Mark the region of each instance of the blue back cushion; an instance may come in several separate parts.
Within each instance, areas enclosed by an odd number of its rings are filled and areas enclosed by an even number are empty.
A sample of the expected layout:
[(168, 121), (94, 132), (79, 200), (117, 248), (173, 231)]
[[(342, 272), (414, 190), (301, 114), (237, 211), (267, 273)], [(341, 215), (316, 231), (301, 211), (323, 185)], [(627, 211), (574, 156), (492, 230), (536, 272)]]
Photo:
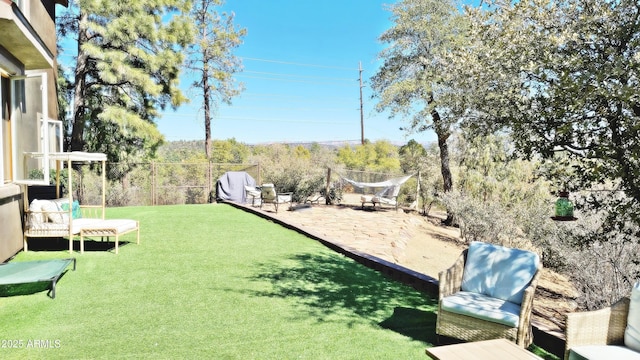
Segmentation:
[(533, 252), (480, 242), (472, 242), (469, 247), (462, 283), (462, 290), (482, 294), (514, 303), (521, 304), (524, 290), (538, 270), (540, 262), (539, 256)]

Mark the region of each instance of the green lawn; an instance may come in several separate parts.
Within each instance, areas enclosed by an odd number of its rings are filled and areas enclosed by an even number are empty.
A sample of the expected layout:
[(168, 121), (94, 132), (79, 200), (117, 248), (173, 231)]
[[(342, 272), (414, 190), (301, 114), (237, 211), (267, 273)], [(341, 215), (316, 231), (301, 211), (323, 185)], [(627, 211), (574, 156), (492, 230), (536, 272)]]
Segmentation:
[[(50, 299), (45, 292), (0, 298), (0, 358), (129, 359), (426, 359), (424, 348), (436, 342), (434, 332), (436, 301), (410, 288), (389, 280), (380, 274), (326, 248), (315, 241), (256, 216), (226, 205), (190, 205), (186, 206), (137, 207), (108, 209), (108, 218), (129, 218), (141, 220), (141, 244), (136, 246), (134, 234), (125, 236), (131, 243), (122, 246), (118, 256), (98, 242), (86, 244), (89, 251), (73, 254), (78, 259), (76, 271), (68, 271), (58, 283), (56, 299)], [(67, 242), (51, 243), (46, 250), (19, 254), (14, 261), (68, 257)], [(33, 248), (43, 244), (34, 242)], [(11, 350), (8, 345), (19, 345)]]

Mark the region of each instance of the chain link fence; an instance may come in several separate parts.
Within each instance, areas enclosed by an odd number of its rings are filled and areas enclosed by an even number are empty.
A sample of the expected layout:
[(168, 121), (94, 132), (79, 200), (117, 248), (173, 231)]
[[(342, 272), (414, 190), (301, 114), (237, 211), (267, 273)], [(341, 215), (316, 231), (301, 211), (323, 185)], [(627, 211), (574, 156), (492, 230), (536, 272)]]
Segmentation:
[[(177, 163), (153, 162), (151, 163), (108, 163), (106, 167), (106, 188), (105, 195), (106, 205), (110, 207), (127, 206), (144, 206), (190, 204), (205, 204), (214, 200), (217, 180), (227, 171), (241, 171), (246, 172), (255, 179), (257, 184), (263, 183), (260, 164), (237, 164), (201, 162), (193, 163)], [(381, 182), (393, 177), (399, 177), (403, 174), (396, 174), (349, 170), (332, 171), (326, 168), (330, 191), (337, 190), (339, 198), (343, 194), (361, 195), (374, 193), (378, 189), (372, 188), (359, 189), (346, 182), (343, 177), (359, 182), (370, 183)], [(98, 171), (87, 166), (74, 170), (74, 197), (86, 204), (101, 204), (102, 178)], [(415, 197), (415, 184), (407, 184), (406, 191)]]
[[(260, 168), (258, 164), (190, 163), (154, 163), (108, 163), (106, 169), (106, 188), (105, 192), (106, 204), (111, 207), (123, 206), (162, 205), (187, 204), (202, 204), (210, 202), (215, 196), (216, 181), (227, 171), (245, 171), (260, 183)], [(82, 203), (101, 203), (102, 176), (86, 167), (74, 171), (75, 195)]]

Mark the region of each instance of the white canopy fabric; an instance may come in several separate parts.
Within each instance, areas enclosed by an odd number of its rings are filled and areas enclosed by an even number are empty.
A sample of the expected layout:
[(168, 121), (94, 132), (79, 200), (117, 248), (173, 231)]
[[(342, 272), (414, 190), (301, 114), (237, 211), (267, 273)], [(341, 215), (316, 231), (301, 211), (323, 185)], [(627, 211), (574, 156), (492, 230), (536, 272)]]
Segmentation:
[[(76, 151), (71, 152), (52, 152), (48, 154), (49, 160), (68, 161), (76, 162), (77, 161), (107, 161), (107, 156), (103, 153), (92, 153)], [(44, 158), (45, 153), (24, 153), (33, 158)]]

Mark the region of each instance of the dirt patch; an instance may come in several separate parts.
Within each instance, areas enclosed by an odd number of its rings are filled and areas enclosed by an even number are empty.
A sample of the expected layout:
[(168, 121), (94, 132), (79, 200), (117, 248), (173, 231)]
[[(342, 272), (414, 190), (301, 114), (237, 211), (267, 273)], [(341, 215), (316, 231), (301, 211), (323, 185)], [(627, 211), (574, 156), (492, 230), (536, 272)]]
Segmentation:
[[(358, 250), (430, 276), (437, 279), (439, 272), (451, 266), (466, 246), (461, 240), (459, 230), (441, 225), (442, 214), (431, 214), (427, 218), (414, 212), (396, 211), (392, 208), (373, 209), (369, 207), (361, 208), (358, 196), (336, 206), (316, 205), (299, 208), (293, 211), (285, 211), (281, 208), (277, 213), (267, 205), (262, 209), (271, 215), (327, 240)], [(565, 276), (543, 269), (534, 301), (533, 322), (540, 329), (562, 337), (564, 330), (565, 314), (576, 309), (576, 290)]]

